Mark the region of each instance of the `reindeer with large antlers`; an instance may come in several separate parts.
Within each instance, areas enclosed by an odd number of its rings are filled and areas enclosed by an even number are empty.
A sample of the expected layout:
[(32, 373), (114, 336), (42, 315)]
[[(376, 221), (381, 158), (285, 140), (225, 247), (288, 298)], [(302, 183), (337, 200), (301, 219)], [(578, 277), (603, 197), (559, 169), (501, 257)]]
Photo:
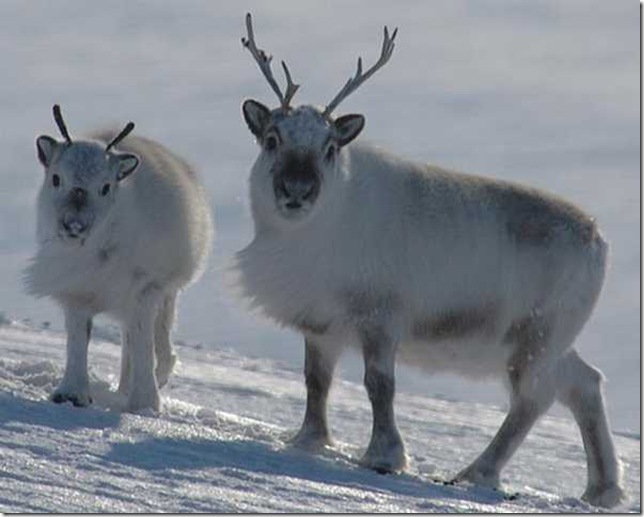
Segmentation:
[(365, 144), (351, 143), (365, 126), (363, 115), (331, 116), (336, 107), (390, 59), (396, 34), (385, 31), (380, 60), (363, 74), (361, 59), (356, 74), (324, 109), (308, 106), (290, 107), (296, 88), (284, 64), (288, 85), (283, 95), (272, 74), (268, 55), (256, 47), (249, 14), (247, 18), (248, 38), (243, 40), (281, 102), (273, 111), (253, 99), (243, 102), (243, 116), (262, 149), (251, 171), (250, 192), (256, 237), (236, 257), (243, 293), (269, 317), (304, 334), (307, 405), (302, 426), (293, 443), (311, 450), (331, 445), (326, 413), (327, 399), (336, 362), (346, 344), (356, 344), (364, 356), (364, 382), (373, 410), (372, 436), (361, 463), (382, 473), (405, 469), (407, 459), (393, 412), (395, 358), (430, 371), (451, 371), (474, 377), (497, 376), (504, 380), (511, 396), (508, 415), (488, 448), (454, 479), (497, 487), (501, 471), (540, 415), (557, 399), (570, 408), (580, 428), (588, 464), (588, 483), (583, 497), (594, 505), (613, 506), (622, 499), (619, 471), (602, 392), (602, 374), (581, 359), (572, 344), (592, 312), (603, 283), (609, 249), (592, 218), (568, 202), (535, 189), (407, 161)]
[(92, 401), (88, 373), (88, 348), (94, 315), (105, 312), (121, 323), (123, 341), (119, 390), (127, 410), (160, 409), (159, 389), (169, 380), (176, 359), (170, 337), (175, 317), (175, 303), (179, 290), (197, 276), (205, 264), (212, 236), (210, 208), (203, 188), (189, 165), (160, 144), (141, 137), (126, 137), (135, 127), (131, 122), (116, 137), (113, 131), (99, 132), (89, 139), (71, 139), (57, 104), (52, 111), (64, 141), (44, 135), (36, 139), (38, 159), (46, 171), (38, 199), (38, 252), (26, 272), (27, 289), (32, 295), (52, 297), (64, 309), (67, 334), (67, 360), (63, 380), (51, 396), (55, 403), (70, 402), (75, 406), (88, 406)]

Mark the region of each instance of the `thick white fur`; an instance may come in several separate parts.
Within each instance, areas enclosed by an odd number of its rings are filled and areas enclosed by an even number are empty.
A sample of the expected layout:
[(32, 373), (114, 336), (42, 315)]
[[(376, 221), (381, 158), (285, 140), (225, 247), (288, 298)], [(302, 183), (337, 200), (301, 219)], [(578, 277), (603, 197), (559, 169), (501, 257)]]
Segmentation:
[[(592, 311), (604, 280), (608, 249), (592, 219), (565, 201), (532, 189), (410, 162), (368, 145), (351, 144), (342, 148), (333, 163), (317, 162), (323, 177), (320, 195), (310, 212), (298, 219), (283, 218), (276, 206), (270, 178), (279, 170), (280, 152), (262, 150), (251, 172), (250, 191), (256, 234), (250, 245), (236, 255), (241, 287), (254, 306), (281, 324), (301, 330), (307, 342), (307, 415), (295, 442), (311, 449), (331, 443), (326, 430), (326, 389), (318, 386), (330, 381), (335, 362), (345, 344), (357, 344), (365, 353), (365, 383), (374, 409), (374, 429), (363, 463), (378, 470), (399, 470), (406, 466), (404, 447), (395, 424), (392, 407), (395, 357), (430, 371), (453, 371), (472, 377), (497, 376), (506, 380), (512, 397), (509, 416), (486, 451), (455, 479), (497, 486), (501, 470), (537, 418), (557, 399), (570, 406), (579, 424), (588, 457), (588, 485), (584, 497), (595, 505), (612, 506), (623, 497), (619, 484), (619, 469), (605, 412), (599, 372), (581, 361), (571, 344)], [(280, 132), (282, 151), (324, 153), (320, 146), (328, 134), (311, 108), (303, 107), (275, 122)], [(525, 197), (563, 214), (555, 223), (541, 222), (539, 210), (527, 217), (521, 208)], [(465, 314), (479, 310), (483, 322), (450, 320), (448, 314)], [(433, 338), (422, 338), (422, 321), (435, 322)], [(440, 335), (437, 321), (443, 324), (446, 335)]]
[[(160, 409), (158, 388), (167, 382), (175, 361), (170, 339), (175, 313), (175, 301), (178, 291), (198, 276), (205, 265), (212, 238), (212, 224), (209, 205), (204, 190), (189, 165), (159, 144), (144, 138), (131, 136), (118, 146), (118, 150), (136, 154), (140, 161), (138, 168), (123, 180), (116, 182), (108, 169), (93, 169), (93, 174), (83, 174), (83, 151), (89, 162), (105, 151), (105, 143), (114, 136), (114, 132), (101, 132), (91, 140), (76, 141), (67, 149), (60, 143), (61, 153), (45, 172), (45, 178), (38, 197), (38, 252), (26, 271), (26, 286), (31, 295), (52, 297), (65, 311), (68, 336), (67, 364), (64, 377), (52, 398), (57, 401), (71, 400), (77, 406), (91, 403), (87, 369), (87, 350), (92, 318), (97, 313), (107, 313), (122, 325), (123, 345), (119, 391), (127, 396), (127, 410)], [(91, 205), (96, 202), (95, 222), (89, 235), (80, 243), (60, 238), (58, 224), (60, 204), (50, 182), (53, 171), (60, 175), (63, 187), (74, 185), (89, 189)], [(100, 206), (95, 194), (105, 181), (112, 182), (111, 206)], [(63, 153), (77, 153), (66, 158)]]

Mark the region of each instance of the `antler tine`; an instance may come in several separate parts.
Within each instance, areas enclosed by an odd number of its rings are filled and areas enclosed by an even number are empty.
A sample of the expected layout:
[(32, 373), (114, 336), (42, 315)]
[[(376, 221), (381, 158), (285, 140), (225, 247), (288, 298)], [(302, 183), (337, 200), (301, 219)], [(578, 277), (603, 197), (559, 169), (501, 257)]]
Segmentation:
[(68, 144), (72, 144), (72, 141), (62, 116), (61, 110), (59, 105), (55, 104), (53, 107), (53, 115), (56, 123), (62, 135), (65, 139)]
[(249, 50), (269, 84), (280, 100), (281, 107), (285, 110), (289, 107), (289, 103), (300, 85), (293, 83), (288, 68), (282, 60), (282, 64), (287, 81), (287, 87), (285, 95), (282, 93), (274, 77), (271, 67), (272, 56), (268, 55), (264, 50), (260, 49), (256, 46), (252, 24), (252, 18), (250, 13), (247, 13), (246, 18), (247, 38), (242, 38), (242, 44)]
[(287, 80), (287, 87), (286, 91), (284, 95), (284, 100), (282, 106), (283, 109), (286, 109), (290, 103), (291, 100), (297, 91), (300, 85), (293, 82), (288, 68), (285, 62), (283, 61), (281, 62), (284, 72), (285, 76)]
[(380, 57), (376, 63), (368, 70), (363, 75), (362, 70), (362, 58), (359, 56), (355, 75), (348, 80), (340, 91), (332, 101), (327, 106), (323, 112), (323, 117), (328, 117), (339, 104), (369, 78), (379, 69), (387, 63), (393, 53), (394, 47), (394, 41), (398, 31), (397, 27), (393, 32), (390, 38), (388, 29), (385, 25), (384, 30), (384, 35)]
[(115, 146), (127, 136), (131, 133), (135, 126), (135, 124), (131, 121), (126, 124), (124, 129), (115, 137), (113, 138), (111, 142), (107, 144), (105, 152), (108, 152), (111, 148)]

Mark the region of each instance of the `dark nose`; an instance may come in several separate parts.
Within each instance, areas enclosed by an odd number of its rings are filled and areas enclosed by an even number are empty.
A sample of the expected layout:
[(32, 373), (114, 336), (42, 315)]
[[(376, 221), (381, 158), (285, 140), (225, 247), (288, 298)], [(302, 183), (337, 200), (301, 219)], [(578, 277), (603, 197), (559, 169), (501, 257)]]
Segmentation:
[(87, 192), (84, 188), (75, 187), (70, 191), (69, 195), (69, 199), (72, 205), (78, 210), (82, 208), (86, 204), (87, 200)]
[(312, 178), (304, 177), (282, 177), (277, 180), (276, 188), (278, 195), (300, 201), (309, 199), (313, 194), (316, 188), (316, 183)]

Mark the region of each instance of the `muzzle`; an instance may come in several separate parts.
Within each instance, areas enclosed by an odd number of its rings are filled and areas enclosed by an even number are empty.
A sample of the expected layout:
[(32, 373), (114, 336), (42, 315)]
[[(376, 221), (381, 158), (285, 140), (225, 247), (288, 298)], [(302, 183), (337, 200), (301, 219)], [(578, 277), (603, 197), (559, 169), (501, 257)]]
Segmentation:
[(278, 173), (274, 175), (273, 184), (274, 195), (278, 209), (285, 215), (292, 216), (310, 209), (315, 202), (320, 192), (321, 181), (312, 157), (308, 154), (302, 155), (292, 153), (287, 156), (283, 166)]

